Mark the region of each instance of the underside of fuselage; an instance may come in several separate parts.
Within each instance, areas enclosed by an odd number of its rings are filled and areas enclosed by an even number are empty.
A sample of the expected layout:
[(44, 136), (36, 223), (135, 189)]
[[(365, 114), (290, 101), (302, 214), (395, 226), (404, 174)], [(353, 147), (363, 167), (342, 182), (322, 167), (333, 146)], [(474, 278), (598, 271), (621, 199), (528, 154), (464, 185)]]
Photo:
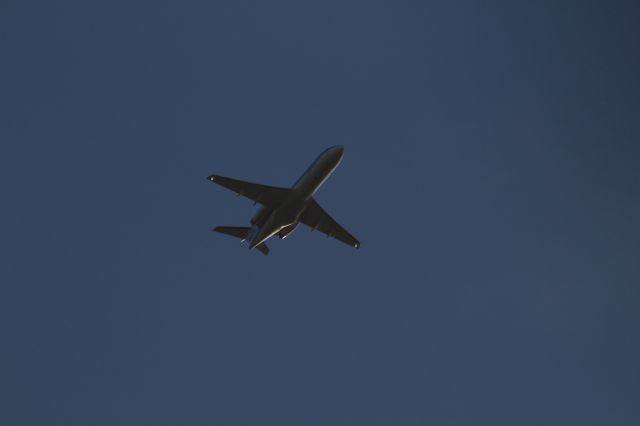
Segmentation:
[[(305, 200), (297, 198), (293, 190), (291, 198), (276, 209), (270, 212), (263, 224), (259, 226), (259, 230), (255, 235), (250, 244), (249, 248), (251, 249), (264, 242), (269, 238), (277, 234), (283, 239), (294, 230), (298, 223), (298, 218), (302, 213), (306, 204)], [(261, 216), (267, 216), (264, 211)], [(262, 221), (263, 217), (257, 218)]]
[(337, 157), (328, 155), (329, 151), (325, 151), (294, 185), (286, 199), (276, 209), (270, 209), (263, 207), (255, 214), (251, 221), (252, 225), (257, 226), (259, 229), (250, 242), (249, 249), (254, 248), (276, 234), (282, 239), (287, 237), (297, 227), (299, 220), (311, 197), (335, 169), (340, 161), (342, 153)]

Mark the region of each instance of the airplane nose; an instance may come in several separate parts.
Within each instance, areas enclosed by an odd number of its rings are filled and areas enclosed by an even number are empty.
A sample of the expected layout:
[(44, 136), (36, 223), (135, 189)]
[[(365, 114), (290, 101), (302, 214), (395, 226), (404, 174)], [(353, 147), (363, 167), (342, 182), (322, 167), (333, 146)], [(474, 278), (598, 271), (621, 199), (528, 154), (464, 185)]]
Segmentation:
[(336, 164), (340, 162), (343, 156), (344, 148), (342, 145), (336, 145), (328, 148), (321, 154), (324, 158), (332, 164)]
[(344, 151), (344, 146), (342, 145), (335, 145), (337, 146), (333, 146), (331, 150), (334, 157), (341, 159), (343, 155)]

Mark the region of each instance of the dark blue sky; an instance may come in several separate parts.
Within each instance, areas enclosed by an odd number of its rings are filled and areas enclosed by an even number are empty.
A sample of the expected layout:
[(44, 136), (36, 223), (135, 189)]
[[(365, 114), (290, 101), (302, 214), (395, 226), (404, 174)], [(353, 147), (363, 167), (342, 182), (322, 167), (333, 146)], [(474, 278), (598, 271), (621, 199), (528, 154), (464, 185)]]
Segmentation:
[[(637, 1), (261, 2), (4, 1), (0, 7), (1, 272), (0, 279), (0, 425), (543, 425), (640, 425), (640, 119), (640, 8)], [(213, 173), (279, 186), (291, 185), (320, 151), (334, 144), (345, 144), (344, 162), (316, 196), (324, 208), (363, 242), (358, 251), (300, 227), (286, 242), (273, 241), (267, 258), (232, 239), (209, 231), (216, 225), (246, 225), (256, 207), (204, 179)]]

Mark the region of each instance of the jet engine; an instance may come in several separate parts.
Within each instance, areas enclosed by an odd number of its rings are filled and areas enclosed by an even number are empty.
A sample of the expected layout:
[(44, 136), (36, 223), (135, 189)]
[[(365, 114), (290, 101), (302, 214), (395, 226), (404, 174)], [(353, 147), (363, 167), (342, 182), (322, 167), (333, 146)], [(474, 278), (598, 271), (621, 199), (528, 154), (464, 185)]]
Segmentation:
[(290, 235), (296, 228), (299, 224), (299, 222), (295, 222), (282, 228), (277, 234), (280, 239), (284, 239)]

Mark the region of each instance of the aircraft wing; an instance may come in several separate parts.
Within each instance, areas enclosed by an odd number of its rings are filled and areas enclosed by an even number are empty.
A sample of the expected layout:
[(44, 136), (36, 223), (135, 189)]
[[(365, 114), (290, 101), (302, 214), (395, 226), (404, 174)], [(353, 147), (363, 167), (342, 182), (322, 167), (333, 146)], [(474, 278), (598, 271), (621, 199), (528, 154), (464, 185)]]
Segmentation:
[(309, 204), (300, 217), (301, 222), (315, 230), (316, 229), (326, 234), (355, 248), (360, 248), (360, 242), (334, 220), (330, 215), (325, 212), (315, 200), (312, 197)]
[(247, 182), (238, 180), (216, 175), (211, 175), (207, 179), (248, 198), (259, 203), (271, 208), (276, 208), (282, 203), (289, 193), (290, 189), (270, 186)]

